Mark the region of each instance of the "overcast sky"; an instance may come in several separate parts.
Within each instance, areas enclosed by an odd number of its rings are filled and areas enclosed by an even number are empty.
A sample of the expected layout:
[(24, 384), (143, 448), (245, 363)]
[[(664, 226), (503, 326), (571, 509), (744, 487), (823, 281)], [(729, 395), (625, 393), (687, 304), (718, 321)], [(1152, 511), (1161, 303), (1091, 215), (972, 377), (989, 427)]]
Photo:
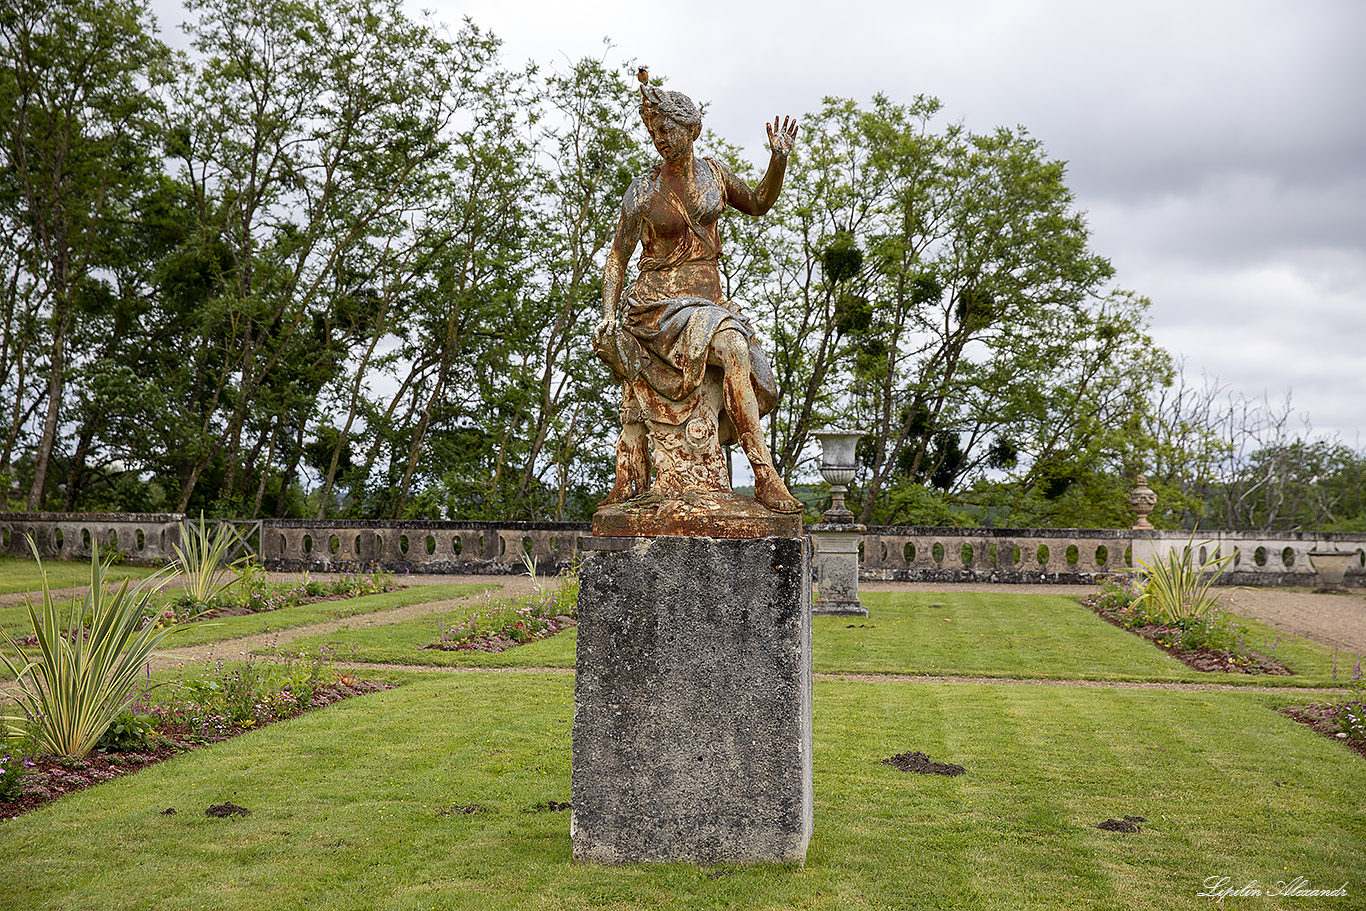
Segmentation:
[[(633, 60), (708, 107), (708, 125), (763, 164), (765, 118), (815, 111), (828, 94), (867, 103), (878, 91), (903, 104), (921, 92), (941, 99), (942, 117), (981, 133), (1000, 125), (1025, 127), (1068, 167), (1068, 181), (1093, 230), (1093, 248), (1115, 264), (1118, 285), (1149, 297), (1154, 338), (1186, 363), (1188, 377), (1213, 376), (1237, 395), (1281, 401), (1287, 392), (1318, 435), (1336, 435), (1355, 448), (1366, 446), (1366, 51), (1366, 3), (1361, 0), (1148, 0), (1142, 4), (1083, 0), (923, 0), (676, 3), (552, 0), (408, 0), (414, 15), (424, 8), (455, 28), (465, 16), (503, 39), (503, 63), (562, 68), (587, 55), (615, 64)], [(166, 39), (178, 44), (176, 0), (156, 0)]]
[(1024, 126), (1068, 167), (1068, 181), (1093, 230), (1093, 248), (1115, 264), (1118, 284), (1150, 297), (1156, 342), (1185, 359), (1189, 376), (1212, 375), (1241, 395), (1282, 399), (1287, 391), (1318, 434), (1337, 434), (1354, 448), (1366, 445), (1366, 50), (1366, 2), (1351, 0), (1103, 3), (1092, 0), (926, 0), (675, 3), (533, 0), (414, 0), (454, 27), (465, 16), (503, 39), (503, 62), (563, 66), (585, 56), (603, 57), (614, 64), (634, 59), (708, 107), (708, 125), (763, 163), (765, 117), (814, 111), (828, 94), (866, 102), (878, 91), (901, 103), (923, 92), (943, 101), (943, 117), (982, 132), (999, 125)]

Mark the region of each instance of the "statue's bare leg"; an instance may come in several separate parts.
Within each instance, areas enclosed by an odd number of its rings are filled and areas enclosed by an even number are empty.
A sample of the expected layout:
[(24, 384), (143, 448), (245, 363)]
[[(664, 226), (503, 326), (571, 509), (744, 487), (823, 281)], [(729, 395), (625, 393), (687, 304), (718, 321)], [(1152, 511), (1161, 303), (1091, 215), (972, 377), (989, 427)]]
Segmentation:
[(759, 408), (752, 384), (748, 342), (738, 330), (724, 328), (713, 337), (709, 360), (724, 369), (724, 399), (726, 411), (734, 425), (742, 449), (749, 460), (755, 476), (755, 498), (771, 511), (782, 513), (800, 513), (804, 505), (790, 494), (774, 467), (760, 427)]

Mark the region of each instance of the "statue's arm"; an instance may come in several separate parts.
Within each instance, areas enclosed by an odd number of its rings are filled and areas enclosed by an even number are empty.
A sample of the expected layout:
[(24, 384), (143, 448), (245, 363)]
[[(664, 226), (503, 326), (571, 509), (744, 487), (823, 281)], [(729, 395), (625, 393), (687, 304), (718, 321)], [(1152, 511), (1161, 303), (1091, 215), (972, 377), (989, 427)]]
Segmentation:
[(798, 128), (798, 121), (787, 117), (783, 118), (781, 126), (776, 116), (772, 124), (766, 124), (771, 153), (769, 165), (763, 177), (756, 187), (752, 189), (725, 167), (721, 168), (726, 183), (727, 203), (745, 214), (757, 216), (765, 214), (775, 203), (780, 193), (789, 156), (794, 146)]
[(627, 266), (640, 238), (642, 217), (644, 209), (644, 190), (641, 179), (636, 179), (628, 189), (623, 199), (618, 229), (611, 249), (607, 256), (602, 283), (603, 320), (599, 332), (608, 330), (615, 325), (617, 308), (623, 289)]

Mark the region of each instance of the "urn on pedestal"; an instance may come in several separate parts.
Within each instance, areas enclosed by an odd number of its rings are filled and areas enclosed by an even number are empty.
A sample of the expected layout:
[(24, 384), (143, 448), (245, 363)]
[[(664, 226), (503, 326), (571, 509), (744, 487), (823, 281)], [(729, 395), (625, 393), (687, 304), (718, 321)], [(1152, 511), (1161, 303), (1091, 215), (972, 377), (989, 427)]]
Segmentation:
[(823, 513), (823, 522), (831, 524), (853, 524), (853, 514), (846, 508), (845, 501), (849, 482), (853, 479), (856, 469), (855, 447), (863, 432), (832, 429), (825, 429), (815, 434), (821, 444), (822, 450), (820, 466), (821, 475), (831, 486), (832, 503), (830, 508)]
[(832, 504), (822, 515), (822, 521), (809, 529), (817, 549), (819, 565), (818, 596), (813, 603), (813, 613), (867, 616), (868, 612), (858, 597), (859, 542), (866, 527), (856, 523), (853, 514), (845, 505), (847, 486), (856, 473), (855, 445), (863, 433), (855, 431), (828, 429), (815, 433), (822, 446), (820, 470), (823, 477), (831, 486)]

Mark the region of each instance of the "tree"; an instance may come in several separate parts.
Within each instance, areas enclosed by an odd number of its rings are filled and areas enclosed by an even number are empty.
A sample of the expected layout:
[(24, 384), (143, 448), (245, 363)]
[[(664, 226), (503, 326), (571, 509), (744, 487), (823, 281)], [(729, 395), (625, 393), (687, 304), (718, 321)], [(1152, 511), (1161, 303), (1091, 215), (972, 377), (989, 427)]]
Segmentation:
[(1166, 359), (1146, 338), (1146, 300), (1108, 287), (1114, 269), (1089, 248), (1087, 229), (1063, 180), (1064, 172), (1022, 128), (975, 135), (959, 125), (935, 128), (938, 100), (921, 96), (904, 106), (878, 95), (868, 111), (848, 100), (828, 98), (822, 111), (803, 120), (807, 144), (789, 169), (789, 184), (779, 204), (784, 251), (759, 295), (784, 401), (772, 425), (774, 460), (787, 475), (795, 470), (812, 429), (830, 419), (864, 429), (861, 521), (912, 521), (924, 497), (897, 494), (905, 485), (936, 490), (966, 502), (972, 486), (994, 473), (1011, 477), (1017, 498), (1043, 486), (1050, 500), (1080, 477), (1080, 468), (1120, 446), (1111, 433), (1144, 407), (1147, 386), (1166, 369)]
[[(199, 16), (190, 28), (201, 63), (180, 94), (173, 139), (184, 181), (193, 188), (200, 234), (193, 243), (206, 263), (225, 253), (201, 335), (214, 341), (196, 375), (199, 421), (180, 467), (179, 507), (186, 508), (203, 473), (222, 460), (222, 499), (241, 505), (253, 488), (256, 503), (263, 495), (261, 471), (284, 442), (286, 478), (296, 475), (320, 393), (340, 375), (355, 346), (366, 347), (346, 408), (353, 421), (359, 392), (396, 295), (404, 293), (421, 245), (416, 226), (427, 217), (448, 162), (446, 129), (471, 95), (485, 90), (481, 78), (497, 43), (470, 25), (450, 42), (432, 26), (408, 20), (395, 0), (354, 0), (325, 4), (311, 0), (194, 0), (189, 8)], [(329, 460), (326, 485), (330, 488), (336, 460)]]
[[(109, 265), (110, 233), (130, 208), (130, 197), (156, 175), (158, 89), (170, 78), (170, 50), (153, 36), (147, 4), (141, 0), (74, 0), (58, 3), (18, 0), (0, 13), (0, 108), (11, 111), (0, 157), (0, 215), (26, 275), (8, 275), (6, 350), (17, 353), (32, 340), (41, 345), (47, 362), (40, 366), (46, 381), (41, 389), (26, 388), (16, 375), (16, 415), (26, 390), (40, 396), (24, 412), (42, 412), (27, 506), (32, 510), (44, 508), (51, 461), (58, 437), (62, 403), (73, 359), (67, 343), (80, 314), (79, 297), (103, 294), (101, 270)], [(28, 340), (10, 327), (22, 329), (31, 314), (41, 338)], [(11, 441), (19, 425), (11, 423)]]

